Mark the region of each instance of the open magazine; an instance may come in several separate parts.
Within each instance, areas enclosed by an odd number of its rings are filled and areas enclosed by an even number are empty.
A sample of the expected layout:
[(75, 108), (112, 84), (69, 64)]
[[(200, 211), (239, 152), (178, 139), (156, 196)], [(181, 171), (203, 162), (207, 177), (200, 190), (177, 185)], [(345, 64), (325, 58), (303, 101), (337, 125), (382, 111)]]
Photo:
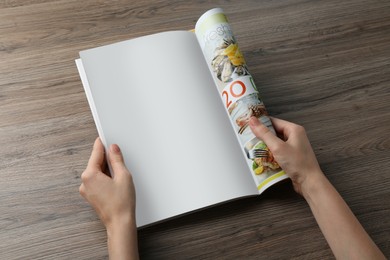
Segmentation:
[(174, 31), (155, 34), (83, 51), (76, 63), (99, 134), (106, 148), (113, 143), (119, 144), (123, 152), (126, 164), (133, 175), (137, 194), (137, 205), (136, 214), (138, 227), (143, 226), (195, 210), (237, 198), (259, 194), (272, 185), (287, 178), (265, 143), (254, 136), (248, 124), (250, 117), (255, 116), (273, 132), (275, 132), (259, 93), (259, 89), (250, 73), (223, 11), (219, 7), (208, 11), (199, 18), (193, 31)]

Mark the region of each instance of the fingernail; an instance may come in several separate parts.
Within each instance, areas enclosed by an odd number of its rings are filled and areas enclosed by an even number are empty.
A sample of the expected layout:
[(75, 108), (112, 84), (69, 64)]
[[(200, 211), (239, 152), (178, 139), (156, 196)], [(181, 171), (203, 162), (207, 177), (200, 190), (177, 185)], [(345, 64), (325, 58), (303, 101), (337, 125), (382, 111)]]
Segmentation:
[(116, 144), (112, 144), (111, 147), (111, 151), (115, 153), (119, 153), (120, 151), (120, 149), (118, 145)]
[(254, 126), (258, 126), (260, 124), (258, 119), (256, 117), (252, 116), (249, 121), (250, 125)]

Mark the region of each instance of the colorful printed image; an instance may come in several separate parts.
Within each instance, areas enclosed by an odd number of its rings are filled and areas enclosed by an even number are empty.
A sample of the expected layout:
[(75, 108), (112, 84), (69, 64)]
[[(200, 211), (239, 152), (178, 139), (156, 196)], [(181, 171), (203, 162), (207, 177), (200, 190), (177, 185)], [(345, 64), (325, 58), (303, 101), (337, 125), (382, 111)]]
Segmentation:
[(276, 161), (272, 153), (269, 149), (264, 142), (256, 138), (254, 138), (245, 144), (245, 149), (248, 159), (252, 161), (251, 164), (253, 173), (255, 174), (260, 181), (267, 178), (272, 175), (282, 170), (279, 165)]
[(236, 78), (240, 76), (249, 75), (249, 72), (245, 64), (244, 58), (236, 42), (233, 38), (228, 39), (223, 39), (223, 43), (215, 49), (214, 53), (214, 57), (211, 62), (211, 66), (213, 70), (216, 74), (216, 77), (221, 81), (225, 83), (229, 82)]
[(244, 58), (226, 18), (221, 9), (216, 8), (209, 11), (200, 18), (197, 23), (195, 33), (201, 48), (208, 64), (216, 86), (220, 94), (224, 105), (227, 110), (239, 142), (247, 157), (246, 161), (260, 194), (271, 185), (287, 177), (283, 171), (276, 162), (271, 152), (263, 142), (254, 136), (249, 126), (249, 121), (252, 116), (257, 117), (271, 132), (276, 133), (261, 98), (253, 78), (249, 72)]
[(270, 171), (279, 169), (280, 167), (276, 161), (275, 160), (272, 153), (269, 149), (265, 144), (265, 143), (261, 141), (255, 145), (252, 151), (255, 155), (253, 161), (252, 168), (255, 174), (257, 175)]
[(245, 97), (239, 100), (233, 104), (229, 107), (228, 111), (232, 119), (235, 123), (238, 128), (238, 134), (242, 135), (249, 125), (249, 119), (253, 116), (259, 118), (268, 115), (264, 105), (258, 98), (258, 94), (253, 94)]

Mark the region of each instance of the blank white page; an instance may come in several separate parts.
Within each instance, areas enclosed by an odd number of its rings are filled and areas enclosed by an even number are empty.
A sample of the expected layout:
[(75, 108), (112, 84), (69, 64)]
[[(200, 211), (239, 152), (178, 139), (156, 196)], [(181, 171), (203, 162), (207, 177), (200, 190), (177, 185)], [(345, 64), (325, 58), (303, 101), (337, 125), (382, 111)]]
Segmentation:
[(87, 95), (95, 115), (94, 117), (107, 147), (115, 142), (121, 147), (128, 167), (133, 175), (136, 188), (137, 208), (137, 225), (142, 226), (197, 209), (239, 197), (258, 194), (254, 183), (220, 97), (217, 91), (194, 34), (186, 31), (178, 31), (156, 34), (89, 50), (80, 53), (87, 79), (84, 80), (84, 87), (89, 84), (90, 91)]

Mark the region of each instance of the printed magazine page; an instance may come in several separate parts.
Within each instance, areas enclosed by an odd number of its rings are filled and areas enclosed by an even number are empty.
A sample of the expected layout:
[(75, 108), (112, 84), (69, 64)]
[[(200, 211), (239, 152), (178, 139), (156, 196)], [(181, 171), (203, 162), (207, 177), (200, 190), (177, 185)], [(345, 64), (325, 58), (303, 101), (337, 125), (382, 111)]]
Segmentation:
[(274, 159), (273, 155), (264, 142), (255, 137), (251, 131), (249, 125), (249, 120), (251, 116), (255, 116), (273, 132), (275, 132), (264, 105), (260, 97), (259, 91), (248, 69), (243, 56), (222, 9), (216, 8), (208, 11), (200, 17), (195, 27), (195, 32), (201, 48), (223, 102), (228, 113), (232, 124), (246, 158), (247, 163), (260, 193), (276, 182), (287, 178), (287, 176)]

